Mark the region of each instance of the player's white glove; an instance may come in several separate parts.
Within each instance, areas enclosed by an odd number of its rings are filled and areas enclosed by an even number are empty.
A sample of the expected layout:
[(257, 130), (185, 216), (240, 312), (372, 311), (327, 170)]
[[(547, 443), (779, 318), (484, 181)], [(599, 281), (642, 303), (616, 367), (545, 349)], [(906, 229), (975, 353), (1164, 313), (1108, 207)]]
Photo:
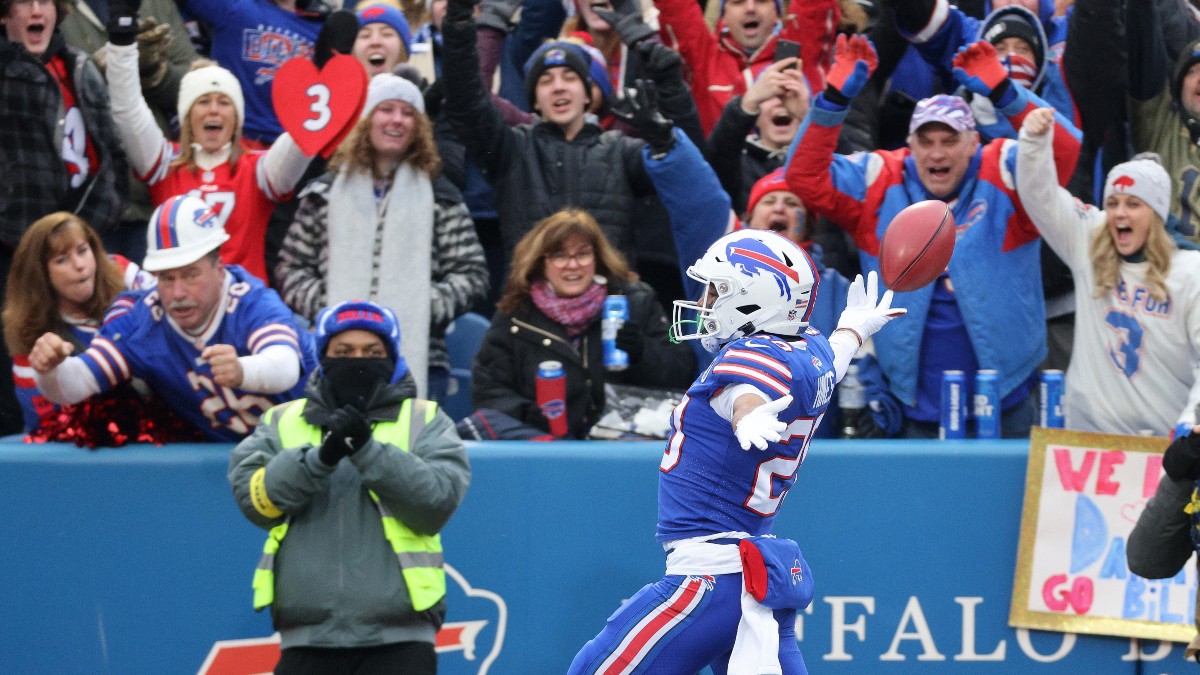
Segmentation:
[(775, 442), (781, 440), (781, 432), (785, 430), (787, 425), (783, 422), (778, 420), (777, 415), (791, 403), (794, 398), (790, 395), (786, 395), (778, 399), (763, 404), (755, 408), (741, 418), (734, 430), (736, 436), (742, 449), (748, 451), (751, 445), (760, 450), (766, 449), (768, 442)]
[(878, 331), (890, 320), (906, 313), (908, 309), (891, 307), (893, 293), (889, 288), (880, 300), (878, 294), (878, 280), (876, 272), (870, 271), (865, 284), (861, 274), (857, 276), (849, 288), (846, 307), (838, 319), (837, 330), (850, 330), (858, 336), (860, 345)]

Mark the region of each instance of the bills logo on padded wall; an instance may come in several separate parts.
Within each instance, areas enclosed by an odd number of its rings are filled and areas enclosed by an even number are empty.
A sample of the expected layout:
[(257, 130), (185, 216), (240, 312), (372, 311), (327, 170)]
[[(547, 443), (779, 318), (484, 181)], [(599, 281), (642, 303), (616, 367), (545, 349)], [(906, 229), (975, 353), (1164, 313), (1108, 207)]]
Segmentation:
[[(487, 675), (491, 666), (502, 652), (507, 620), (507, 607), (503, 598), (488, 590), (473, 587), (456, 569), (446, 564), (448, 617), (435, 638), (435, 648), (438, 655), (438, 670), (445, 675)], [(255, 675), (272, 672), (280, 656), (280, 637), (277, 633), (271, 637), (225, 640), (214, 643), (197, 675)]]

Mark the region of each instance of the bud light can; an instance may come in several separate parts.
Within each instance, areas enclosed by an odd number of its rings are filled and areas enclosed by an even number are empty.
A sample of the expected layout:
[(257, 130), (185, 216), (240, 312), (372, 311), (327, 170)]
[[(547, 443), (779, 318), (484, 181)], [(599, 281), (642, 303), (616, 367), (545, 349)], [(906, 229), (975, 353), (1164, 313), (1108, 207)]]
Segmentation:
[(1040, 426), (1048, 428), (1064, 428), (1065, 420), (1062, 405), (1062, 401), (1064, 390), (1064, 375), (1062, 370), (1046, 370), (1041, 373), (1040, 390)]
[(948, 370), (943, 372), (943, 377), (941, 395), (941, 409), (939, 435), (939, 439), (961, 439), (966, 437), (966, 428), (967, 408), (965, 386), (965, 373), (960, 370)]
[(539, 364), (536, 380), (536, 392), (537, 404), (548, 422), (548, 427), (551, 434), (556, 437), (566, 436), (568, 432), (568, 424), (565, 397), (566, 392), (565, 373), (562, 362), (557, 361), (544, 361)]
[(975, 391), (973, 399), (973, 410), (976, 426), (975, 437), (981, 439), (995, 439), (1000, 437), (999, 384), (999, 376), (998, 371), (990, 369), (983, 369), (976, 372)]
[(603, 363), (608, 371), (623, 371), (628, 367), (629, 363), (628, 353), (616, 347), (616, 335), (628, 318), (628, 307), (627, 298), (622, 295), (608, 295), (604, 303), (601, 325), (602, 335)]

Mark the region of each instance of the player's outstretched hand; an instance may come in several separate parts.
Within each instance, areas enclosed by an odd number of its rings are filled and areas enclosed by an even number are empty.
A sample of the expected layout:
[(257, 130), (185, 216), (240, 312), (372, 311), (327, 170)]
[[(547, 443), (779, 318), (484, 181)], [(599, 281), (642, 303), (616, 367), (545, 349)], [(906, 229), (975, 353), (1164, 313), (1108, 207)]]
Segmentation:
[(1022, 130), (1026, 131), (1028, 136), (1037, 137), (1042, 136), (1050, 132), (1054, 127), (1054, 108), (1037, 108), (1026, 115), (1022, 123)]
[(62, 339), (59, 335), (48, 332), (37, 339), (28, 356), (30, 366), (38, 373), (48, 373), (59, 365), (75, 350), (72, 344)]
[(734, 430), (736, 436), (742, 449), (747, 451), (752, 444), (757, 450), (765, 450), (769, 442), (778, 442), (781, 438), (781, 433), (785, 430), (787, 425), (778, 419), (778, 413), (791, 404), (793, 398), (790, 394), (756, 407), (739, 420)]
[(220, 385), (233, 388), (240, 387), (243, 381), (244, 373), (242, 366), (238, 360), (238, 356), (234, 346), (223, 344), (207, 346), (199, 356), (208, 363), (212, 371), (214, 381)]
[(860, 345), (892, 319), (901, 316), (907, 312), (907, 308), (891, 307), (893, 293), (889, 288), (880, 300), (878, 293), (878, 277), (876, 271), (869, 271), (865, 284), (861, 274), (856, 276), (848, 291), (847, 304), (838, 321), (837, 330), (850, 330), (858, 336)]

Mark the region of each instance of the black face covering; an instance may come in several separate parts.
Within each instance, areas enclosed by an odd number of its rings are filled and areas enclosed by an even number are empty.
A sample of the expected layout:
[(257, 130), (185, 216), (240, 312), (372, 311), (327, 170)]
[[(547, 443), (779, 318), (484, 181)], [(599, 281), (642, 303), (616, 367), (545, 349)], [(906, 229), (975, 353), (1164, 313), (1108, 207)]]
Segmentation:
[(395, 367), (395, 362), (389, 358), (324, 357), (321, 361), (323, 376), (323, 385), (336, 407), (351, 405), (365, 413), (369, 402), (376, 388), (389, 383)]

